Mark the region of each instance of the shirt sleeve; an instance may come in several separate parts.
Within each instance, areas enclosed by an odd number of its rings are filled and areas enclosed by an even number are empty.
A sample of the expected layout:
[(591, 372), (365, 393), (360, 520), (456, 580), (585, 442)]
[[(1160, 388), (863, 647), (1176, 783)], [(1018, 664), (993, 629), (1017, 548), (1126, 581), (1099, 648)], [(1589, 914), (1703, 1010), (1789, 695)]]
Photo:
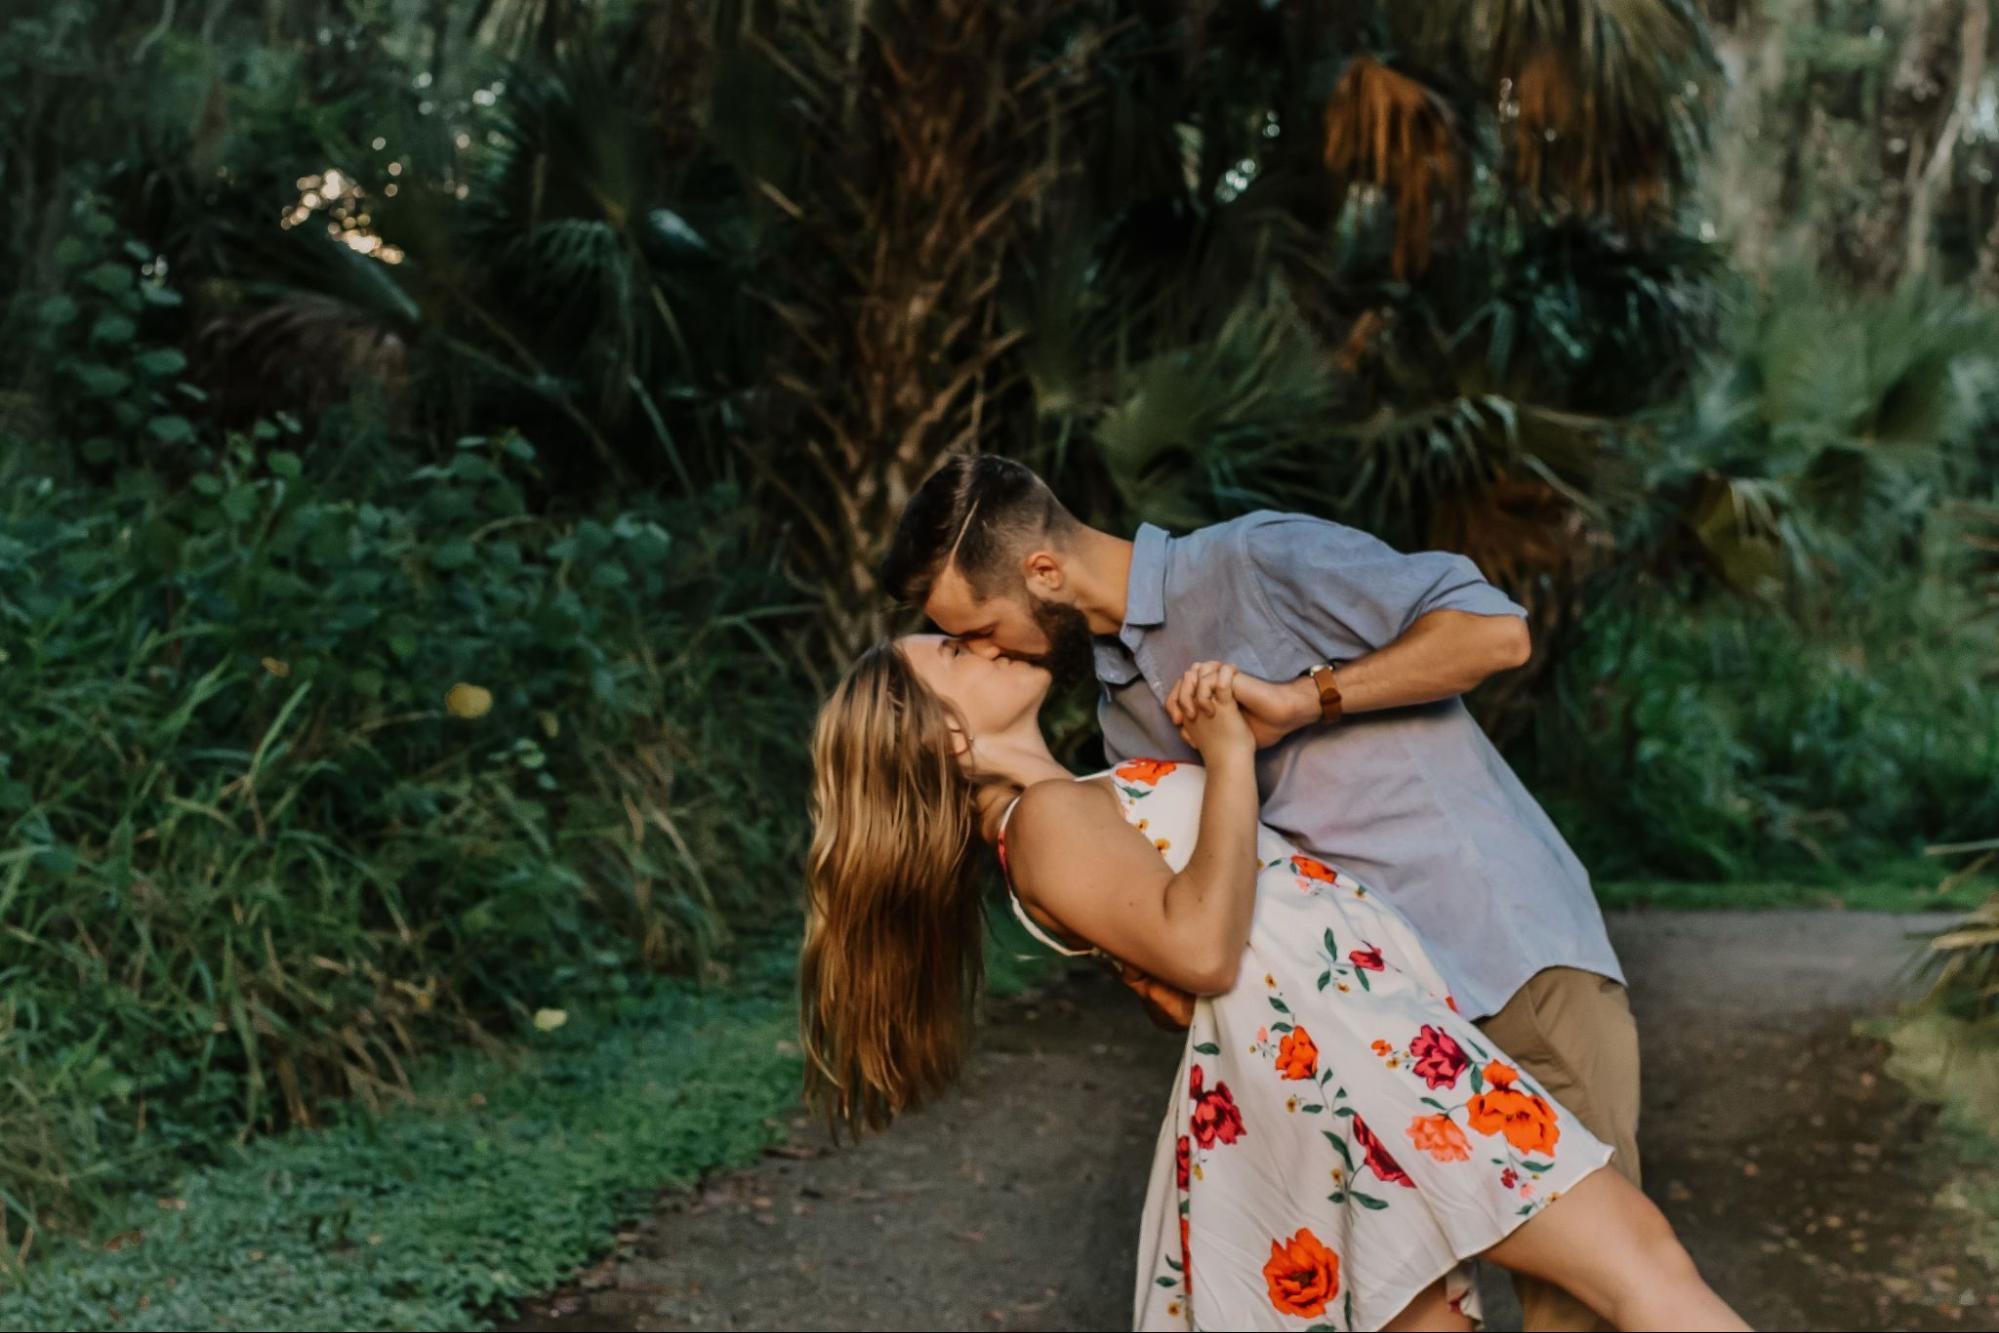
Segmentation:
[(1358, 529), (1305, 515), (1271, 514), (1245, 524), (1244, 540), (1251, 573), (1274, 613), (1316, 652), (1334, 661), (1377, 650), (1399, 637), (1422, 615), (1438, 610), (1526, 617), (1526, 611), (1486, 580), (1468, 557), (1444, 551), (1405, 553)]

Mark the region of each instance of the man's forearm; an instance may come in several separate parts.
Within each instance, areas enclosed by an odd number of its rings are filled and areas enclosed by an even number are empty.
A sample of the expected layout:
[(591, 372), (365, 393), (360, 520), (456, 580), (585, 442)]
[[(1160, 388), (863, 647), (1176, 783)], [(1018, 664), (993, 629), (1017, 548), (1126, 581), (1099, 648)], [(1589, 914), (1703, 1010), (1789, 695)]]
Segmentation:
[[(1496, 672), (1519, 666), (1527, 660), (1531, 646), (1523, 620), (1513, 615), (1489, 616), (1457, 611), (1433, 611), (1417, 619), (1403, 635), (1380, 649), (1338, 667), (1336, 675), (1343, 713), (1360, 713), (1433, 702), (1463, 694)], [(1286, 685), (1294, 704), (1296, 725), (1308, 725), (1318, 719), (1319, 711), (1317, 688), (1307, 676)]]
[(1495, 673), (1525, 664), (1531, 645), (1523, 620), (1513, 615), (1489, 616), (1457, 611), (1433, 611), (1420, 618), (1397, 640), (1338, 669), (1337, 676), (1344, 712), (1364, 712), (1431, 702), (1464, 694)]

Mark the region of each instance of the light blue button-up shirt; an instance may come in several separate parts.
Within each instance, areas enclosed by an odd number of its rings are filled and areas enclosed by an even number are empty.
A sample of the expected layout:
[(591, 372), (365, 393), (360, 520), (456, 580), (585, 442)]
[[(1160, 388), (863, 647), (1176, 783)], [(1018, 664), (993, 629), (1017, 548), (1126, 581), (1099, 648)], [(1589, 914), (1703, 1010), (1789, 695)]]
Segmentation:
[[(1624, 981), (1586, 871), (1553, 824), (1456, 697), (1431, 704), (1349, 715), (1333, 726), (1308, 726), (1258, 755), (1262, 818), (1310, 854), (1328, 860), (1387, 897), (1414, 923), (1467, 1018), (1496, 1013), (1536, 971), (1560, 964)], [(1166, 694), (1195, 660), (1224, 660), (1265, 679), (1288, 681), (1317, 661), (1345, 661), (1384, 647), (1428, 611), (1446, 609), (1491, 615), (1525, 615), (1463, 556), (1442, 552), (1401, 553), (1365, 532), (1310, 516), (1260, 511), (1177, 538), (1149, 523), (1136, 534), (1124, 622), (1117, 637), (1098, 636), (1095, 654), (1106, 755), (1113, 765), (1134, 757), (1195, 760), (1162, 706)]]

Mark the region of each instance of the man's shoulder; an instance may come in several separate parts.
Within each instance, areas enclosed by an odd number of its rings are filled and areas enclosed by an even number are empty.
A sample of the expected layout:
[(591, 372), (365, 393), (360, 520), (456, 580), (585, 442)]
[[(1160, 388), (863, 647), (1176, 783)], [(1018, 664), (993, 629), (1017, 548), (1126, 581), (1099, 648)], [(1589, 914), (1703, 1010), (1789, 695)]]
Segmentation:
[(1177, 540), (1189, 555), (1201, 560), (1239, 559), (1262, 565), (1287, 564), (1301, 548), (1371, 553), (1381, 542), (1371, 534), (1327, 518), (1300, 512), (1269, 509), (1259, 509), (1200, 528)]
[(1297, 530), (1301, 525), (1339, 528), (1337, 523), (1308, 514), (1271, 509), (1258, 509), (1196, 529), (1177, 539), (1176, 544), (1196, 544), (1211, 551), (1231, 548), (1242, 550), (1287, 529)]

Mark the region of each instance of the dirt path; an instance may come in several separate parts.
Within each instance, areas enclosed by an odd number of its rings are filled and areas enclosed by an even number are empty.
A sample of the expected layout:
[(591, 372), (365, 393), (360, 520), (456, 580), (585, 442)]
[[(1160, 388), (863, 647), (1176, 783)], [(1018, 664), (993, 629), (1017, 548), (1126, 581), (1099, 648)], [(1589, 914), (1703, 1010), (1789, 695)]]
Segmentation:
[[(996, 1011), (960, 1093), (857, 1147), (837, 1148), (801, 1119), (793, 1143), (757, 1168), (712, 1179), (698, 1195), (664, 1196), (655, 1215), (621, 1237), (619, 1252), (527, 1311), (518, 1329), (1120, 1329), (1128, 1326), (1133, 1246), (1148, 1157), (1179, 1042), (1151, 1027), (1122, 989), (1092, 971), (1078, 971)], [(1931, 1205), (1937, 1167), (1919, 1151), (1929, 1119), (1878, 1072), (1882, 1052), (1851, 1032), (1853, 1017), (1879, 1009), (1910, 952), (1906, 934), (1932, 920), (1853, 913), (1626, 914), (1612, 928), (1630, 972), (1646, 1064), (1643, 1138), (1647, 1181), (1716, 1287), (1760, 1329), (1946, 1329), (1999, 1327), (1999, 1294), (1966, 1262), (1951, 1220)], [(1501, 1276), (1487, 1284), (1496, 1328), (1519, 1327)]]

